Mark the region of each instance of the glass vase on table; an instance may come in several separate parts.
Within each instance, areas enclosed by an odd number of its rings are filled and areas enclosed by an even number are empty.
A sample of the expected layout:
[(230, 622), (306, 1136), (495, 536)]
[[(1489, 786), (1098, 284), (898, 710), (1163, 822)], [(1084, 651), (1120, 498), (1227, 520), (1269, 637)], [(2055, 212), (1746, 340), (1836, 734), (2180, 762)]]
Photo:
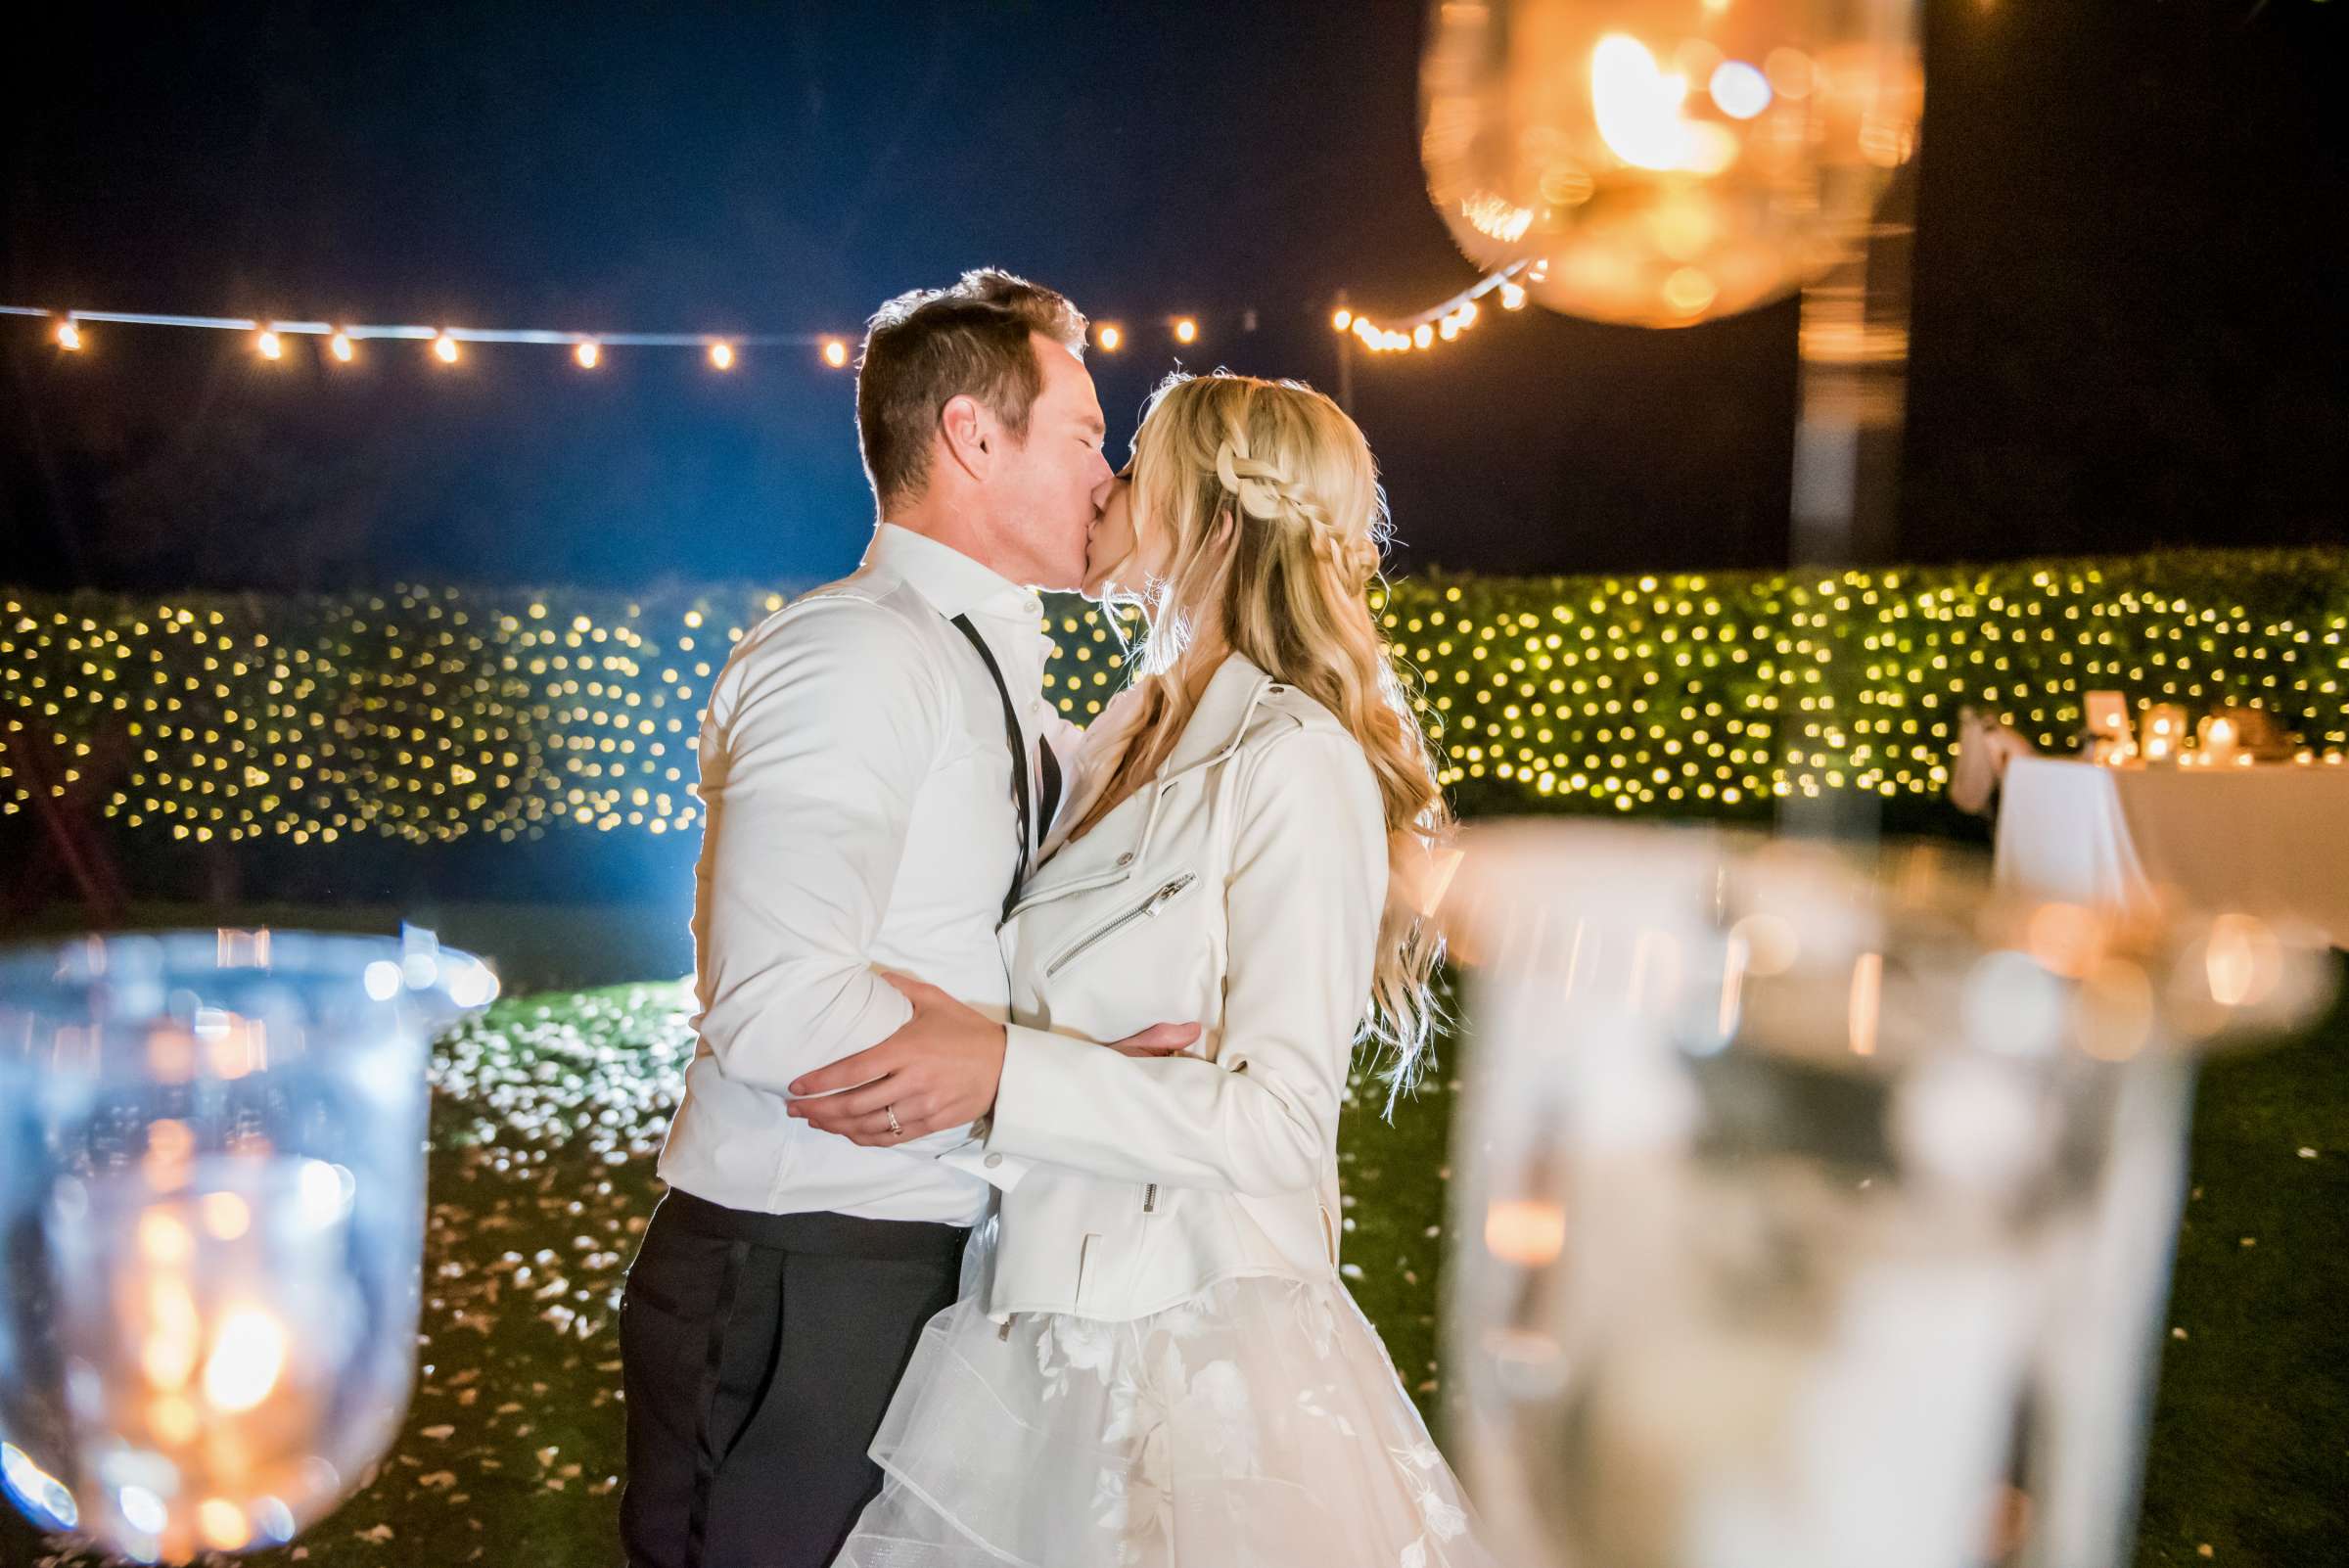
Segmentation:
[(425, 1209), (426, 1042), (432, 1031), (495, 994), (487, 967), (414, 931), (399, 940), (222, 930), (103, 937), (0, 953), (0, 1242), (7, 1264), (0, 1303), (0, 1486), (30, 1521), (145, 1562), (283, 1544), (348, 1495), (397, 1433), (413, 1380)]
[(1468, 851), (1450, 914), (1472, 961), (1448, 1327), (1462, 1467), (1503, 1556), (1528, 1568), (2115, 1568), (2126, 1559), (2179, 1201), (2192, 1066), (2202, 1045), (2273, 1032), (2313, 1011), (2331, 977), (2313, 941), (2239, 916), (2134, 927), (2079, 907), (2005, 899), (1949, 853), (1888, 853), (1872, 866), (1823, 849), (1704, 833), (1551, 826), (1490, 830)]

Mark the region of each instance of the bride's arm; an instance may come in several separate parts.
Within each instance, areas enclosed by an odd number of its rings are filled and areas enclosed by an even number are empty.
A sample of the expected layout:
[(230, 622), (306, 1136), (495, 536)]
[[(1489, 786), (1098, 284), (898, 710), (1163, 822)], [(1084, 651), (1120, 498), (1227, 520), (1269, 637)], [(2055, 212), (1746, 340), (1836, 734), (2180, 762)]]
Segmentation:
[(1357, 1027), (1366, 1007), (1386, 875), (1384, 816), (1376, 784), (1357, 744), (1342, 732), (1301, 731), (1263, 750), (1242, 787), (1239, 826), (1226, 895), (1229, 937), (1222, 1041), (1218, 1062), (1187, 1056), (1132, 1058), (1090, 1041), (1011, 1025), (986, 1149), (1119, 1178), (1267, 1194), (1314, 1186), (1333, 1141)]

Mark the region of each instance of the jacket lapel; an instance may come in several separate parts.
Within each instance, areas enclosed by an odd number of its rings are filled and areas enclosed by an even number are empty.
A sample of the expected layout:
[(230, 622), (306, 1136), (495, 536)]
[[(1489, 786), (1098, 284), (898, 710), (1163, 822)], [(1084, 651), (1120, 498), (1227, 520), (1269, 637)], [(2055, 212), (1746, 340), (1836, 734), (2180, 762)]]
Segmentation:
[(1173, 753), (1156, 776), (1114, 809), (1084, 837), (1063, 848), (1033, 878), (1013, 905), (1012, 914), (1067, 895), (1112, 886), (1127, 879), (1146, 858), (1165, 790), (1182, 775), (1224, 759), (1240, 743), (1254, 710), (1271, 681), (1242, 655), (1228, 655), (1208, 684)]

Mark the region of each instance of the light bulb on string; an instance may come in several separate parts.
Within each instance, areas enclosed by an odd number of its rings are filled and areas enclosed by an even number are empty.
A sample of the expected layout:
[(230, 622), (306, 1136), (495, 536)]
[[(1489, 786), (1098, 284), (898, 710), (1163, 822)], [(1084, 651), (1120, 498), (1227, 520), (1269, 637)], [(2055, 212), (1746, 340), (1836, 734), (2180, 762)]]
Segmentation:
[[(1690, 7), (1679, 0), (1492, 0), (1472, 6), (1434, 4), (1421, 71), (1421, 153), (1431, 199), (1467, 257), (1488, 270), (1522, 265), (1512, 280), (1533, 300), (1567, 314), (1635, 325), (1679, 326), (1747, 310), (1791, 294), (1865, 244), (1892, 173), (1913, 152), (1924, 95), (1915, 0), (1740, 0)], [(1523, 303), (1504, 289), (1504, 308)]]
[(332, 336), (329, 343), (329, 351), (338, 362), (348, 363), (353, 359), (354, 351), (352, 341), (346, 332), (337, 331)]
[(1098, 329), (1097, 342), (1104, 352), (1116, 352), (1122, 346), (1124, 336), (1122, 329), (1113, 324), (1104, 324)]
[(729, 343), (719, 341), (712, 344), (708, 351), (709, 362), (716, 369), (722, 371), (730, 370), (735, 362), (735, 350)]
[(824, 363), (835, 369), (844, 368), (848, 364), (850, 355), (847, 344), (837, 337), (824, 340), (821, 354)]
[(56, 342), (61, 349), (69, 351), (80, 351), (84, 346), (82, 336), (77, 325), (72, 319), (69, 318), (60, 325), (56, 333)]
[(1177, 318), (1174, 325), (1173, 332), (1177, 344), (1188, 345), (1194, 342), (1198, 334), (1198, 328), (1195, 320), (1188, 317)]
[(278, 333), (271, 329), (263, 329), (256, 336), (255, 348), (261, 358), (272, 361), (281, 360), (283, 353), (282, 343)]
[(445, 329), (435, 336), (433, 350), (437, 358), (443, 364), (454, 365), (459, 359), (459, 349), (457, 342)]
[(1334, 312), (1332, 319), (1333, 330), (1345, 332), (1353, 326), (1356, 320), (1354, 313), (1348, 308), (1341, 307)]
[(574, 356), (578, 365), (584, 369), (595, 369), (600, 362), (601, 351), (599, 343), (592, 339), (583, 339), (575, 345)]

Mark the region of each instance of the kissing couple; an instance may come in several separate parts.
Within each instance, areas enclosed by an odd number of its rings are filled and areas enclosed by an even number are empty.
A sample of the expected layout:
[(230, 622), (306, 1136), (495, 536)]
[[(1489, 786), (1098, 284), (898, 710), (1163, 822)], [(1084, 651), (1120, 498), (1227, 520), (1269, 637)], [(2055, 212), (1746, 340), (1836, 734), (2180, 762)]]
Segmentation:
[[(856, 423), (880, 521), (858, 571), (793, 602), (743, 638), (710, 691), (699, 755), (706, 826), (694, 905), (698, 1044), (658, 1170), (667, 1186), (628, 1273), (621, 1314), (628, 1447), (621, 1531), (634, 1568), (1488, 1568), (1457, 1485), (1340, 1274), (1339, 1117), (1357, 1045), (1378, 1049), (1389, 1084), (1408, 1086), (1431, 1036), (1437, 938), (1420, 911), (1430, 849), (1450, 827), (1432, 752), (1367, 606), (1387, 529), (1365, 438), (1333, 401), (1302, 385), (1222, 374), (1171, 377), (1151, 398), (1124, 471), (1112, 472), (1080, 312), (1059, 293), (990, 270), (950, 287), (899, 296), (872, 317), (857, 369)], [(1139, 607), (1148, 623), (1127, 687), (1082, 731), (1045, 699), (1042, 589)]]

